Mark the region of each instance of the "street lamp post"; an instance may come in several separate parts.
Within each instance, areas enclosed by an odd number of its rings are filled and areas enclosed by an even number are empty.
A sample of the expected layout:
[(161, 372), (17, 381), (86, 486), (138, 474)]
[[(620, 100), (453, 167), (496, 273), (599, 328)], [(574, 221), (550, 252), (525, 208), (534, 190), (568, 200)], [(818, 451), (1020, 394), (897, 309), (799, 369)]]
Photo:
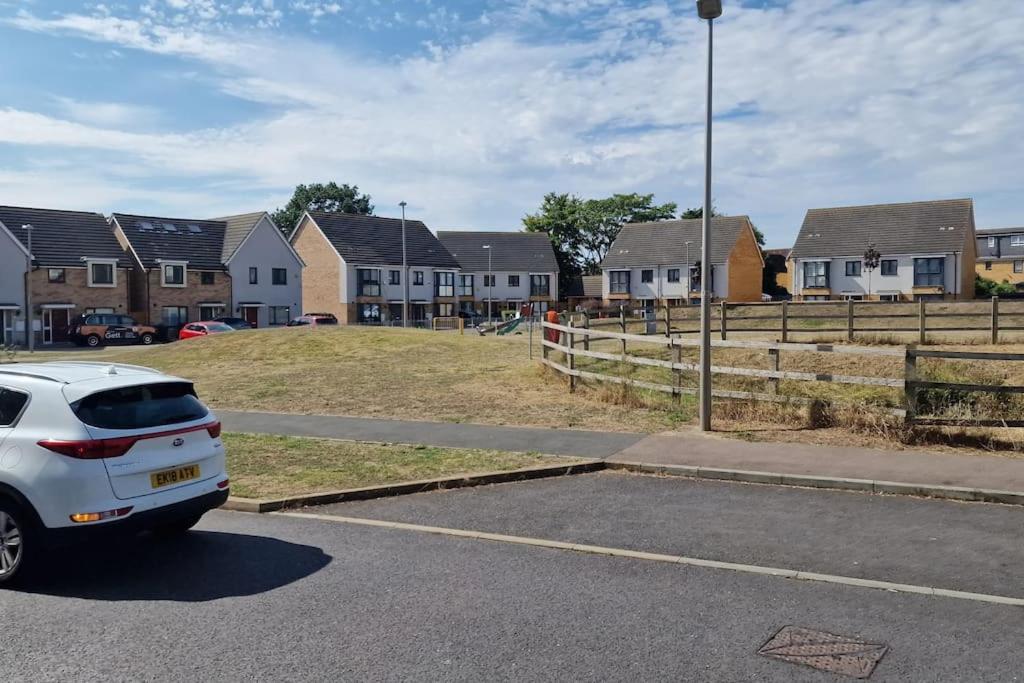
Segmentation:
[(489, 245), (483, 245), (483, 249), (487, 250), (488, 254), (488, 305), (487, 318), (488, 322), (492, 322), (492, 303), (494, 278), (492, 266), (492, 246), (488, 244)]
[(712, 199), (711, 186), (712, 152), (712, 95), (713, 73), (713, 30), (714, 20), (722, 14), (722, 0), (696, 0), (699, 17), (708, 21), (708, 43), (705, 152), (705, 194), (702, 220), (701, 293), (701, 322), (699, 407), (700, 429), (706, 432), (711, 430), (712, 386), (711, 368), (710, 287), (711, 260), (710, 255)]
[(30, 224), (26, 224), (22, 226), (27, 233), (27, 247), (28, 251), (27, 260), (27, 268), (25, 282), (25, 330), (27, 346), (30, 353), (34, 352), (34, 338), (31, 289), (32, 282), (31, 279), (33, 267), (33, 248), (32, 235), (34, 227)]
[(407, 202), (403, 201), (399, 204), (402, 210), (402, 276), (403, 298), (403, 327), (408, 328), (409, 310), (409, 276), (407, 260), (406, 237), (406, 217), (405, 217)]

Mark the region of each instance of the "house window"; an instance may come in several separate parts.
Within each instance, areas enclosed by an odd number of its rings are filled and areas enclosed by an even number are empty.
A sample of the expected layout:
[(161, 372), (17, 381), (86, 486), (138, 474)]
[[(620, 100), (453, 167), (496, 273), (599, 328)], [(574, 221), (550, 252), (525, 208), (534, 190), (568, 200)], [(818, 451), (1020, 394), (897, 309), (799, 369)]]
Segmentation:
[(508, 275), (508, 287), (512, 288), (516, 288), (520, 287), (520, 275)]
[(495, 276), (486, 274), (483, 277), (483, 287), (491, 287), (495, 286)]
[(48, 271), (48, 283), (66, 283), (66, 273), (64, 268), (50, 268)]
[(401, 270), (389, 270), (389, 285), (401, 285)]
[(898, 272), (898, 261), (894, 259), (888, 259), (886, 260), (882, 260), (880, 264), (880, 271), (882, 276), (896, 276)]
[(224, 315), (225, 311), (223, 305), (200, 305), (200, 318), (203, 320), (211, 320)]
[(287, 270), (284, 268), (272, 268), (272, 285), (279, 286), (287, 285)]
[(900, 301), (900, 294), (892, 293), (888, 294), (879, 294), (879, 301), (892, 302), (896, 302)]
[(830, 262), (817, 261), (804, 263), (804, 288), (829, 288), (829, 280)]
[(628, 294), (630, 290), (630, 271), (609, 271), (609, 290), (611, 294)]
[(1013, 273), (1024, 273), (1024, 260), (1015, 260), (1013, 263)]
[(995, 236), (992, 236), (988, 237), (988, 247), (993, 249), (996, 245), (996, 238)]
[(914, 261), (914, 287), (927, 287), (942, 286), (944, 283), (944, 258), (916, 258)]
[(202, 271), (200, 274), (200, 281), (202, 285), (215, 285), (215, 273), (211, 271)]
[(188, 322), (188, 307), (166, 306), (162, 308), (161, 316), (161, 320), (163, 324), (174, 327), (179, 327)]
[(845, 301), (862, 301), (865, 297), (861, 294), (842, 294), (842, 299)]
[(986, 261), (985, 264), (985, 270), (988, 271), (992, 270), (993, 265), (991, 261)]
[(1024, 235), (1017, 234), (1019, 235), (1013, 235), (1010, 242), (1011, 246), (1024, 246)]
[(530, 296), (550, 296), (550, 275), (544, 274), (535, 274), (530, 276)]
[(93, 287), (111, 287), (115, 286), (115, 262), (111, 261), (90, 261), (88, 264), (88, 286)]
[(273, 326), (276, 325), (285, 325), (290, 320), (291, 314), (289, 306), (271, 306), (269, 309), (269, 324)]
[(851, 277), (859, 277), (861, 274), (861, 269), (862, 265), (861, 261), (846, 261), (845, 266), (845, 272), (846, 276)]
[(358, 322), (366, 324), (380, 324), (381, 320), (381, 308), (380, 304), (360, 304), (358, 311)]
[(381, 291), (380, 286), (380, 271), (376, 269), (357, 269), (357, 290), (358, 296), (380, 296)]
[(667, 281), (670, 283), (678, 283), (680, 280), (680, 269), (676, 268), (670, 268), (667, 272)]
[(439, 303), (435, 305), (436, 311), (436, 315), (439, 317), (449, 317), (453, 316), (454, 305), (450, 303)]
[(454, 279), (455, 273), (443, 271), (434, 272), (435, 282), (435, 296), (440, 297), (453, 297), (455, 294)]
[(249, 284), (254, 285), (258, 284), (258, 267), (249, 267)]
[(802, 297), (804, 301), (826, 301), (830, 298), (826, 295), (807, 295)]
[(167, 287), (185, 287), (185, 282), (186, 268), (184, 264), (164, 264), (161, 269), (162, 275), (162, 286)]
[(646, 284), (647, 283), (652, 283), (654, 273), (653, 269), (645, 269), (641, 271), (641, 282)]
[(460, 278), (459, 295), (470, 297), (474, 296), (474, 276), (471, 274), (461, 274)]
[(414, 274), (414, 280), (413, 285), (424, 285), (424, 275), (423, 271), (414, 271), (413, 276)]

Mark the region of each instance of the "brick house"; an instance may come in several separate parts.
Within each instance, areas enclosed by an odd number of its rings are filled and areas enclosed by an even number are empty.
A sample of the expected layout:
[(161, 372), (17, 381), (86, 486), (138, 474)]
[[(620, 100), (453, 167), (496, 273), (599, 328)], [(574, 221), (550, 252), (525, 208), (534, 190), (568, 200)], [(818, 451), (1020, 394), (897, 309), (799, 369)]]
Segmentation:
[(544, 312), (559, 299), (558, 282), (559, 268), (550, 239), (546, 234), (520, 232), (438, 231), (438, 239), (457, 260), (461, 268), (459, 279), (460, 308), (463, 312), (487, 315), (487, 302), (491, 300), (492, 316), (503, 310), (518, 311), (521, 305), (528, 302), (533, 304), (535, 313)]
[[(627, 303), (639, 306), (681, 305), (687, 302), (699, 302), (701, 294), (700, 270), (702, 219), (682, 219), (624, 225), (601, 264), (602, 274), (602, 295), (605, 305)], [(710, 246), (711, 276), (710, 288), (714, 299), (741, 302), (761, 302), (764, 261), (749, 216), (716, 216), (711, 219), (711, 242)]]
[[(105, 218), (99, 213), (5, 206), (0, 208), (0, 344), (26, 343), (26, 287), (30, 296), (32, 327), (36, 344), (47, 345), (68, 341), (68, 325), (76, 315), (89, 312), (128, 314), (128, 293), (131, 262), (111, 233)], [(31, 270), (28, 266), (29, 230), (31, 225)]]
[(459, 309), (459, 263), (420, 220), (405, 220), (406, 269), (402, 267), (403, 240), (402, 219), (374, 216), (306, 211), (291, 234), (290, 242), (306, 265), (302, 285), (303, 312), (333, 313), (341, 324), (401, 324), (404, 299), (408, 291), (410, 324), (425, 324), (434, 316), (454, 316)]
[[(970, 299), (974, 297), (976, 242), (973, 202), (970, 198), (906, 203), (814, 209), (808, 211), (790, 256), (791, 288), (795, 300), (888, 300), (892, 301)], [(864, 256), (871, 243), (880, 254), (879, 266), (873, 271), (864, 267)]]
[(1006, 282), (1012, 284), (1019, 290), (1024, 291), (1024, 227), (1017, 228), (976, 230), (977, 257), (976, 266), (977, 275), (996, 282)]

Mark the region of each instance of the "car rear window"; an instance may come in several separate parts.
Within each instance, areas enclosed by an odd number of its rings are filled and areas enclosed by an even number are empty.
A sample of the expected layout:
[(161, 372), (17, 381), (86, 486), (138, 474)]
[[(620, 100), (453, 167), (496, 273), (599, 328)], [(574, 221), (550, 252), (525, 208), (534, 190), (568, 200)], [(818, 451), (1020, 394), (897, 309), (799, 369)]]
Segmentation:
[(168, 382), (119, 388), (92, 394), (71, 404), (73, 412), (84, 424), (103, 429), (128, 430), (142, 429), (193, 421), (205, 417), (209, 412), (198, 399), (191, 384), (186, 382)]
[(28, 395), (23, 393), (0, 387), (0, 427), (10, 426), (17, 420), (28, 400)]

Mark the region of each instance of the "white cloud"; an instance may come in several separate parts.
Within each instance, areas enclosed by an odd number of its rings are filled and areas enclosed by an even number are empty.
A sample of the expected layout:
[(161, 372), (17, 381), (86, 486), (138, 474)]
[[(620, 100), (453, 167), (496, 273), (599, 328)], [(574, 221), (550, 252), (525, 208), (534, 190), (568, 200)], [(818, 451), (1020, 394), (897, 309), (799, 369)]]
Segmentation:
[[(228, 40), (218, 29), (109, 17), (63, 16), (46, 20), (22, 13), (13, 23), (27, 30), (82, 36), (123, 49), (138, 49), (202, 62), (229, 95), (275, 106), (265, 117), (224, 128), (165, 134), (131, 132), (129, 112), (113, 108), (88, 120), (69, 111), (64, 119), (16, 109), (0, 110), (0, 140), (12, 145), (93, 150), (96, 166), (105, 163), (107, 150), (129, 153), (157, 177), (171, 164), (185, 180), (226, 182), (204, 204), (238, 201), (223, 210), (252, 209), (255, 198), (280, 204), (294, 183), (333, 179), (355, 183), (373, 194), (381, 214), (404, 198), (434, 227), (476, 225), (511, 228), (552, 189), (594, 196), (613, 192), (656, 191), (659, 199), (695, 206), (702, 195), (704, 27), (687, 12), (670, 12), (663, 2), (608, 10), (603, 0), (563, 0), (540, 7), (530, 0), (517, 7), (535, 23), (539, 14), (585, 15), (589, 33), (577, 39), (539, 42), (504, 15), (488, 15), (498, 30), (473, 41), (429, 44), (419, 56), (373, 60), (320, 41), (234, 31)], [(716, 104), (715, 197), (723, 211), (750, 214), (779, 245), (792, 238), (807, 207), (972, 195), (978, 197), (979, 224), (1020, 221), (1006, 195), (1019, 190), (1019, 164), (1024, 155), (1024, 41), (1024, 21), (1013, 0), (984, 0), (985, 12), (962, 1), (802, 0), (799, 12), (777, 9), (731, 9), (716, 32)], [(272, 3), (248, 2), (247, 7), (274, 12)], [(0, 178), (0, 194), (21, 189)], [(113, 181), (129, 187), (144, 181), (124, 177)]]

